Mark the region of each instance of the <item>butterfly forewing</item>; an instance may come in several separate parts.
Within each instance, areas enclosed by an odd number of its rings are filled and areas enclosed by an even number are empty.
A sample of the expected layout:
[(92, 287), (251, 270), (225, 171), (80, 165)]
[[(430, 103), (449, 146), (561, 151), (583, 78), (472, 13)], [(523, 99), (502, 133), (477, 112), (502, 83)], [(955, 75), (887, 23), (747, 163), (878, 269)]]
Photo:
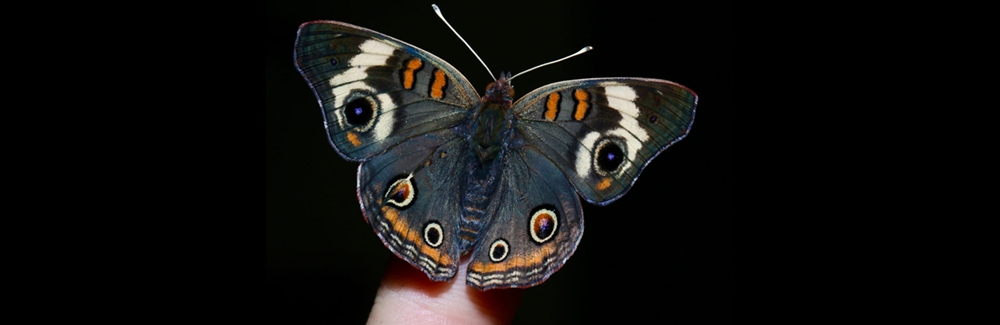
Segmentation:
[(520, 120), (517, 129), (527, 146), (535, 147), (558, 166), (580, 194), (589, 202), (602, 205), (614, 201), (628, 190), (646, 164), (663, 150), (687, 135), (694, 118), (697, 95), (682, 85), (663, 80), (634, 78), (600, 78), (566, 81), (548, 85), (531, 92), (514, 104), (514, 109)]
[(328, 21), (307, 22), (300, 27), (295, 48), (295, 60), (298, 70), (309, 83), (322, 107), (330, 141), (341, 155), (350, 160), (365, 160), (411, 137), (450, 128), (464, 121), (468, 110), (480, 101), (478, 95), (466, 79), (453, 67), (427, 52), (380, 33), (344, 23)]

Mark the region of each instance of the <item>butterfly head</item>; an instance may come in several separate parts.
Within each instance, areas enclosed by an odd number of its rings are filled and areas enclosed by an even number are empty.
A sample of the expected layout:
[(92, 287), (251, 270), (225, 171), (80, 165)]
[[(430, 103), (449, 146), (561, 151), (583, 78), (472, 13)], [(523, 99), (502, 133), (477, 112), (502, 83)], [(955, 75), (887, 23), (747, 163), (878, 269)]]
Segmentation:
[(510, 81), (511, 73), (507, 72), (505, 73), (501, 73), (500, 77), (494, 82), (488, 84), (485, 95), (482, 99), (483, 103), (490, 103), (499, 104), (504, 107), (508, 108), (512, 106), (512, 101), (514, 94), (514, 90)]

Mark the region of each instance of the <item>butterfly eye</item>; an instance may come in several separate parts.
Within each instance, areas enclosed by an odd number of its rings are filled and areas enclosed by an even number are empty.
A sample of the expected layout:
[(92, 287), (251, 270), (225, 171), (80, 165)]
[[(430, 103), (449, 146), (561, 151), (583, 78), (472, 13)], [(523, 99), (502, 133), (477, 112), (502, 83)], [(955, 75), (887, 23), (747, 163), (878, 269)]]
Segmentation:
[(440, 246), (443, 242), (443, 233), (440, 224), (434, 221), (430, 221), (424, 228), (424, 239), (426, 243), (432, 247), (436, 248)]
[(614, 142), (608, 140), (601, 143), (598, 147), (595, 159), (597, 167), (602, 171), (607, 172), (611, 172), (617, 170), (624, 160), (624, 153), (621, 147)]
[(553, 206), (548, 205), (544, 205), (535, 209), (530, 219), (529, 230), (532, 240), (539, 244), (544, 243), (552, 238), (558, 228), (558, 217)]
[(369, 124), (373, 117), (374, 109), (372, 102), (364, 98), (360, 98), (352, 101), (347, 104), (344, 109), (345, 110), (344, 114), (349, 124), (357, 126), (363, 126)]
[(490, 249), (489, 255), (490, 259), (494, 262), (500, 262), (504, 260), (508, 256), (509, 250), (509, 244), (503, 239), (498, 239), (491, 244)]

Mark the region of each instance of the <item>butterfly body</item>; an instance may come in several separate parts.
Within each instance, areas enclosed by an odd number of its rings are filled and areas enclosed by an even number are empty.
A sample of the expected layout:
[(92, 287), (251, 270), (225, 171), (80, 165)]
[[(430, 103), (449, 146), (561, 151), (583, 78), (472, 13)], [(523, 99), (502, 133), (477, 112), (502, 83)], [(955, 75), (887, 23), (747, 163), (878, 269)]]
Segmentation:
[(460, 72), (432, 54), (383, 34), (341, 22), (317, 21), (301, 25), (295, 51), (296, 66), (312, 88), (323, 111), (330, 143), (346, 159), (362, 162), (358, 169), (358, 197), (366, 220), (388, 249), (439, 282), (453, 278), (461, 256), (471, 255), (466, 284), (481, 290), (539, 285), (560, 268), (574, 252), (584, 230), (580, 197), (599, 206), (612, 202), (628, 190), (646, 164), (667, 147), (684, 137), (693, 121), (697, 96), (687, 88), (664, 80), (633, 78), (603, 78), (565, 81), (544, 86), (515, 101), (508, 74), (501, 74), (481, 98)]

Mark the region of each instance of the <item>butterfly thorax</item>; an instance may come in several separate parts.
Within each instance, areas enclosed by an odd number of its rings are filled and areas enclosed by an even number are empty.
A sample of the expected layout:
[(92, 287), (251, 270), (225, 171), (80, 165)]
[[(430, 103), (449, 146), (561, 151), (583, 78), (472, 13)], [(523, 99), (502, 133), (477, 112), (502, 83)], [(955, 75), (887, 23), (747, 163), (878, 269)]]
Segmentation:
[(471, 140), (474, 153), (479, 160), (481, 164), (487, 164), (495, 160), (503, 148), (506, 137), (510, 136), (509, 132), (512, 128), (513, 118), (511, 112), (513, 89), (507, 78), (509, 74), (505, 75), (501, 74), (501, 78), (487, 87), (486, 94), (473, 112), (471, 128)]

